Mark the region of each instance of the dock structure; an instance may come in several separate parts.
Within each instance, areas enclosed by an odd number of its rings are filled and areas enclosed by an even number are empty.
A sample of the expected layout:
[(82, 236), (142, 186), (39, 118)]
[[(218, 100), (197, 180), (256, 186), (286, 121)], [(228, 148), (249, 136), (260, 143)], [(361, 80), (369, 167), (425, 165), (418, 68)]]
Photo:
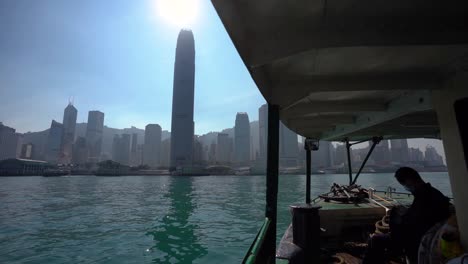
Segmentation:
[(468, 113), (468, 22), (468, 3), (437, 0), (425, 1), (373, 1), (351, 0), (347, 1), (217, 0), (211, 0), (233, 43), (261, 93), (267, 101), (272, 116), (278, 116), (274, 126), (269, 124), (267, 184), (267, 218), (272, 217), (267, 227), (274, 233), (276, 229), (274, 212), (277, 188), (277, 171), (271, 167), (277, 165), (277, 148), (272, 146), (278, 144), (276, 123), (281, 121), (290, 129), (302, 136), (312, 139), (348, 142), (366, 140), (375, 137), (386, 139), (411, 138), (437, 138), (443, 140), (454, 201), (460, 226), (461, 239), (464, 246), (468, 250), (468, 193), (465, 189), (468, 185), (468, 125), (464, 113)]

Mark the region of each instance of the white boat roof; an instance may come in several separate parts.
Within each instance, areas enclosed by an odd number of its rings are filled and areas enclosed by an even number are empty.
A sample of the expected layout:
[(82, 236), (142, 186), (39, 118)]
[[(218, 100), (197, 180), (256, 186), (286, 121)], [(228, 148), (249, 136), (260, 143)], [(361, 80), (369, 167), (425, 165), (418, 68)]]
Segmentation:
[(468, 1), (350, 0), (329, 1), (325, 0), (211, 0), (232, 41), (266, 101), (280, 107), (280, 118), (287, 127), (305, 137), (327, 140), (361, 140), (375, 136), (387, 138), (415, 138), (419, 137), (440, 138), (438, 122), (431, 100), (431, 90), (444, 88), (446, 78), (461, 68), (468, 69)]

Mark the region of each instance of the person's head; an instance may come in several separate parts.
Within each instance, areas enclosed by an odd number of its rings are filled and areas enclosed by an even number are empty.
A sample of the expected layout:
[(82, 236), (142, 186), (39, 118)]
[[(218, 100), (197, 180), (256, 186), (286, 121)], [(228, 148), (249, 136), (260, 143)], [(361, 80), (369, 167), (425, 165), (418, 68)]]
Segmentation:
[(395, 173), (395, 177), (400, 184), (407, 190), (411, 192), (414, 192), (420, 185), (424, 184), (424, 182), (417, 171), (409, 167), (400, 167)]

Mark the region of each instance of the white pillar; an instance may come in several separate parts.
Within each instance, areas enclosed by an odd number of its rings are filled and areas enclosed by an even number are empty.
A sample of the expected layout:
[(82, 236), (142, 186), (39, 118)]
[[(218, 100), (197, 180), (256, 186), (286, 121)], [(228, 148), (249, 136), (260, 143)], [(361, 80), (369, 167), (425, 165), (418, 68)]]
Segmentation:
[[(468, 97), (468, 73), (459, 73), (446, 82), (442, 90), (433, 91), (432, 98), (435, 109), (437, 113), (441, 136), (444, 147), (449, 175), (460, 231), (462, 243), (465, 249), (468, 249), (468, 170), (466, 160), (468, 154), (463, 151), (462, 139), (459, 130), (455, 114), (454, 103), (457, 99)], [(464, 135), (466, 138), (468, 135)]]

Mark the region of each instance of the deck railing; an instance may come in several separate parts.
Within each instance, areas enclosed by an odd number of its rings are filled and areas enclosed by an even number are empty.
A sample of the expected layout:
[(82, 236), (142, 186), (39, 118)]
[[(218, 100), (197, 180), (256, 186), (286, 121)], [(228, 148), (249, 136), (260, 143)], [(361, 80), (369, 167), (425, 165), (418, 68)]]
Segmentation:
[(268, 258), (269, 257), (264, 254), (266, 245), (265, 240), (268, 235), (271, 225), (270, 227), (271, 220), (267, 218), (266, 217), (255, 239), (249, 249), (242, 263), (247, 264), (263, 263), (267, 263), (268, 262)]

